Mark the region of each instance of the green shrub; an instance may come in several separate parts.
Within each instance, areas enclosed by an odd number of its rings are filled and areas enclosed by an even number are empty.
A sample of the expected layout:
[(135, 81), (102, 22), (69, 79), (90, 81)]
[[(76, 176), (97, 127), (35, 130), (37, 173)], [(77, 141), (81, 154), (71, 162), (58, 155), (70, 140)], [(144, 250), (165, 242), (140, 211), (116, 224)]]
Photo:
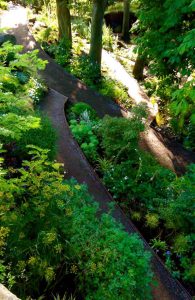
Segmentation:
[(103, 28), (103, 34), (102, 38), (103, 48), (109, 51), (113, 51), (117, 49), (117, 47), (118, 37), (115, 37), (113, 34), (113, 32), (111, 28), (106, 26), (104, 23)]
[(195, 124), (193, 124), (190, 122), (187, 128), (187, 135), (184, 139), (184, 146), (188, 149), (190, 149), (194, 151), (195, 149)]
[(132, 105), (131, 101), (130, 100), (126, 89), (118, 82), (117, 82), (106, 76), (107, 77), (102, 77), (100, 82), (97, 87), (99, 92), (105, 96), (107, 96), (113, 99), (117, 102), (123, 105), (125, 105), (126, 108), (130, 108)]
[(127, 158), (130, 154), (132, 161), (134, 156), (137, 157), (137, 153), (136, 148), (138, 147), (138, 143), (139, 133), (144, 130), (144, 125), (141, 118), (145, 117), (145, 110), (141, 107), (136, 111), (132, 112), (133, 115), (131, 119), (119, 118), (113, 118), (108, 116), (103, 119), (102, 124), (100, 128), (100, 132), (102, 141), (102, 147), (104, 151), (107, 158), (114, 158), (115, 161), (121, 161), (123, 157)]
[[(75, 18), (73, 17), (72, 23), (72, 27), (73, 31), (79, 35), (79, 37), (86, 39), (88, 40), (86, 41), (90, 41), (91, 29), (89, 21), (88, 21), (83, 18), (81, 18), (77, 16)], [(80, 14), (80, 11), (79, 12)]]
[(40, 124), (38, 128), (34, 128), (27, 131), (23, 133), (21, 138), (17, 145), (16, 155), (22, 156), (24, 158), (27, 154), (27, 150), (26, 146), (29, 145), (34, 145), (39, 147), (43, 149), (49, 149), (48, 157), (50, 161), (51, 160), (55, 159), (56, 155), (56, 136), (57, 138), (56, 132), (53, 127), (49, 118), (39, 113), (35, 113), (40, 120)]
[[(88, 207), (83, 207), (80, 212), (79, 217), (74, 224), (75, 230), (75, 236), (71, 239), (75, 250), (75, 254), (78, 259), (78, 269), (86, 271), (79, 277), (81, 291), (86, 291), (86, 295), (85, 299), (97, 300), (106, 299), (114, 300), (119, 299), (123, 300), (128, 299), (150, 299), (150, 289), (149, 285), (151, 273), (147, 271), (148, 265), (149, 254), (144, 254), (143, 245), (134, 234), (130, 236), (120, 228), (112, 218), (108, 215), (103, 215), (99, 222), (94, 216), (95, 210)], [(82, 227), (83, 233), (81, 237), (80, 233)], [(88, 223), (86, 223), (86, 219), (89, 219)], [(85, 246), (87, 241), (87, 249)], [(122, 252), (124, 254), (120, 256)]]
[(187, 233), (193, 232), (195, 228), (194, 217), (194, 213), (195, 205), (194, 201), (195, 189), (195, 165), (193, 164), (188, 167), (188, 172), (184, 176), (180, 177), (175, 180), (171, 182), (169, 189), (168, 197), (168, 201), (165, 201), (161, 207), (161, 211), (162, 217), (165, 221), (168, 228), (173, 228), (182, 232)]
[[(45, 86), (39, 78), (38, 74), (38, 70), (42, 70), (45, 66), (46, 63), (37, 57), (37, 51), (28, 52), (24, 54), (20, 54), (22, 47), (17, 45), (14, 46), (7, 42), (0, 49), (0, 58), (2, 65), (0, 68), (0, 119), (1, 123), (0, 130), (1, 141), (5, 144), (16, 143), (20, 150), (22, 155), (27, 155), (25, 145), (26, 147), (27, 142), (46, 148), (51, 148), (50, 158), (55, 155), (54, 147), (55, 149), (55, 140), (53, 130), (46, 119), (41, 120), (41, 116), (35, 114), (33, 104), (38, 102), (46, 90)], [(7, 57), (12, 53), (12, 59), (8, 61)]]
[(122, 162), (116, 164), (116, 163), (111, 164), (109, 169), (107, 169), (103, 176), (103, 180), (109, 191), (111, 191), (115, 199), (116, 199), (127, 208), (136, 209), (137, 205), (146, 213), (147, 209), (151, 210), (154, 212), (158, 212), (160, 199), (161, 197), (165, 197), (171, 181), (176, 176), (170, 171), (165, 169), (157, 164), (157, 162), (149, 155), (147, 155), (139, 150), (137, 150)]
[(91, 87), (95, 87), (96, 83), (99, 81), (100, 77), (100, 73), (99, 66), (93, 62), (91, 60), (89, 56), (85, 54), (73, 58), (71, 62), (70, 70), (72, 74), (80, 79), (87, 85)]
[[(151, 256), (144, 249), (142, 243), (136, 235), (128, 235), (109, 215), (103, 214), (101, 218), (97, 218), (98, 205), (93, 202), (87, 191), (85, 186), (80, 186), (74, 181), (64, 182), (63, 177), (59, 172), (59, 164), (48, 162), (47, 155), (48, 151), (31, 146), (30, 154), (33, 160), (24, 162), (22, 168), (17, 170), (17, 177), (6, 179), (2, 174), (0, 178), (1, 196), (1, 207), (0, 225), (7, 233), (1, 236), (1, 245), (4, 249), (3, 253), (4, 263), (11, 266), (11, 274), (14, 278), (15, 282), (12, 289), (19, 296), (25, 298), (29, 295), (37, 298), (43, 291), (47, 292), (51, 286), (54, 291), (58, 281), (63, 282), (67, 273), (72, 273), (76, 277), (78, 290), (88, 299), (144, 299), (151, 299), (151, 290), (150, 286), (152, 275), (149, 264)], [(5, 277), (3, 283), (7, 282)]]
[(90, 120), (96, 120), (97, 118), (97, 114), (95, 110), (89, 105), (83, 102), (78, 102), (80, 103), (77, 103), (71, 106), (68, 112), (70, 112), (68, 113), (72, 115), (69, 117), (76, 119), (80, 119), (82, 114), (83, 114), (86, 110), (89, 115)]
[(64, 67), (68, 67), (69, 68), (70, 61), (71, 55), (71, 47), (70, 43), (67, 39), (63, 38), (57, 43), (52, 44), (50, 45), (44, 46), (45, 50), (53, 57), (54, 57), (57, 62), (58, 63), (62, 66)]
[[(140, 150), (138, 143), (139, 133), (144, 130), (143, 121), (146, 115), (145, 111), (142, 107), (132, 111), (131, 119), (105, 117), (100, 121), (95, 123), (95, 128), (92, 132), (98, 139), (100, 146), (97, 150), (97, 156), (91, 160), (100, 172), (104, 183), (113, 196), (131, 216), (133, 220), (143, 224), (146, 229), (155, 234), (151, 240), (152, 246), (163, 255), (165, 255), (166, 264), (174, 276), (193, 283), (195, 279), (194, 272), (194, 222), (195, 168), (192, 164), (185, 175), (179, 178), (171, 171), (166, 169), (158, 164), (152, 156)], [(85, 128), (86, 139), (90, 130), (94, 125), (94, 123), (89, 120), (84, 122), (85, 126), (90, 126)], [(75, 118), (71, 122), (71, 127), (78, 126), (79, 117)], [(82, 146), (82, 136), (79, 132), (75, 137)], [(154, 237), (158, 231), (158, 239)], [(173, 254), (165, 254), (170, 252), (170, 248)], [(167, 240), (162, 240), (165, 235)]]
[(87, 123), (84, 121), (80, 121), (80, 123), (77, 123), (76, 120), (72, 120), (71, 122), (70, 120), (70, 127), (72, 131), (72, 133), (75, 138), (81, 146), (81, 148), (89, 160), (94, 161), (96, 160), (98, 156), (97, 151), (98, 144), (98, 140), (96, 136), (93, 132), (93, 128), (91, 124)]
[(7, 10), (8, 6), (8, 3), (6, 1), (0, 0), (0, 9), (5, 10)]

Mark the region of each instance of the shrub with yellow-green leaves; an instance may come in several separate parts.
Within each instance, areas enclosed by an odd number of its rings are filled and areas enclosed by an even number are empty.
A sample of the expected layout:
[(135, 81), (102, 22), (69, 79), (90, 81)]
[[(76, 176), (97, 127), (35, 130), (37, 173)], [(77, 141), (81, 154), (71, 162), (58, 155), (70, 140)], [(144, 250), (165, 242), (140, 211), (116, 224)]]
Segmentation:
[[(24, 161), (21, 169), (10, 171), (0, 177), (0, 187), (1, 199), (0, 208), (1, 212), (0, 221), (0, 227), (4, 234), (1, 238), (1, 259), (4, 266), (9, 266), (12, 280), (12, 290), (22, 298), (39, 296), (51, 288), (55, 291), (55, 286), (66, 279), (67, 274), (74, 276), (79, 293), (85, 295), (85, 299), (122, 299), (150, 299), (150, 285), (152, 278), (150, 267), (150, 254), (144, 250), (142, 241), (135, 235), (128, 235), (107, 213), (97, 218), (98, 204), (93, 202), (85, 186), (78, 185), (75, 181), (65, 181), (59, 171), (59, 165), (48, 161), (46, 150), (41, 150), (35, 147), (30, 147), (31, 161)], [(1, 277), (6, 285), (11, 284), (5, 274)]]

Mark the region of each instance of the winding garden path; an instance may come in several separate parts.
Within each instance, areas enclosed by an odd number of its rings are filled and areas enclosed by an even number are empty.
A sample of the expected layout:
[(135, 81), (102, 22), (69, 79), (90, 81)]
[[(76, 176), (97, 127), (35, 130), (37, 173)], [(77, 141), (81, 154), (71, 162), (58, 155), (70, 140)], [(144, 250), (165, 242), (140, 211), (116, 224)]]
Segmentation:
[[(51, 118), (52, 122), (58, 133), (58, 161), (63, 162), (65, 166), (66, 174), (67, 178), (74, 177), (81, 183), (86, 183), (90, 192), (96, 201), (98, 201), (102, 210), (107, 211), (112, 198), (102, 184), (90, 165), (89, 165), (75, 140), (73, 138), (66, 120), (64, 112), (64, 106), (68, 97), (71, 102), (84, 101), (90, 104), (98, 113), (101, 116), (108, 114), (112, 116), (126, 116), (126, 113), (118, 106), (109, 99), (98, 94), (84, 85), (83, 83), (66, 72), (41, 50), (32, 37), (28, 30), (26, 16), (23, 8), (19, 7), (13, 7), (11, 11), (7, 13), (6, 18), (12, 18), (11, 30), (17, 38), (17, 42), (24, 45), (24, 51), (37, 48), (40, 50), (40, 57), (48, 60), (48, 64), (44, 72), (42, 72), (42, 77), (46, 80), (47, 84), (50, 89), (42, 104), (42, 108), (47, 115)], [(186, 300), (192, 298), (185, 289), (181, 286), (179, 282), (173, 279), (162, 263), (143, 238), (142, 238), (146, 248), (152, 251), (152, 264), (155, 278), (158, 283), (158, 287), (153, 287), (153, 299), (160, 300)], [(136, 232), (139, 234), (137, 230), (130, 220), (126, 217), (117, 204), (112, 215), (123, 224), (128, 233)], [(157, 139), (167, 152), (162, 152), (162, 156), (170, 156), (168, 160), (169, 164), (175, 157), (173, 153), (165, 147), (158, 137), (156, 137), (155, 144)], [(185, 157), (181, 156), (182, 167), (192, 159), (188, 155)], [(20, 14), (23, 15), (22, 24), (13, 17)], [(149, 140), (143, 137), (146, 146), (150, 147)], [(157, 135), (151, 131), (153, 137)], [(3, 25), (4, 20), (2, 16)]]

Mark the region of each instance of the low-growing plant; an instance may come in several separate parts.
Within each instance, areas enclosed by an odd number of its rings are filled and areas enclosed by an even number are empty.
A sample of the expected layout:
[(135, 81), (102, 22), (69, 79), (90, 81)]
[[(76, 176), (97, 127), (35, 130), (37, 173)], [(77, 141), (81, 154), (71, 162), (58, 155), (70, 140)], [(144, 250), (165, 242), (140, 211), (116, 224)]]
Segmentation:
[(58, 63), (64, 67), (69, 69), (69, 67), (71, 56), (71, 46), (68, 40), (64, 38), (59, 41), (59, 42), (46, 46), (44, 46), (45, 50), (53, 57), (56, 59), (57, 63)]
[(138, 147), (138, 143), (139, 133), (144, 130), (144, 124), (142, 119), (145, 115), (145, 112), (141, 107), (140, 111), (140, 115), (136, 114), (135, 113), (131, 119), (119, 118), (112, 118), (108, 116), (104, 118), (100, 128), (100, 132), (102, 141), (102, 147), (104, 150), (107, 158), (114, 158), (115, 162), (118, 162), (125, 158), (129, 157), (129, 155), (133, 155), (131, 157), (132, 161), (134, 156), (137, 157), (137, 153), (136, 148)]
[[(35, 113), (33, 104), (39, 102), (46, 90), (45, 84), (39, 79), (38, 70), (41, 70), (45, 67), (46, 63), (37, 57), (37, 51), (21, 54), (22, 47), (17, 45), (14, 46), (7, 42), (3, 44), (0, 50), (0, 59), (2, 63), (0, 67), (0, 117), (1, 121), (0, 132), (1, 140), (5, 145), (14, 144), (14, 155), (19, 156), (23, 154), (24, 158), (27, 154), (26, 147), (27, 143), (34, 144), (43, 148), (51, 148), (50, 158), (55, 156), (55, 142), (54, 131), (46, 118), (41, 120), (41, 115)], [(6, 59), (11, 56), (11, 59)], [(19, 154), (18, 151), (22, 151)]]
[(95, 161), (96, 160), (98, 156), (97, 151), (98, 144), (98, 140), (96, 136), (93, 132), (93, 128), (91, 124), (84, 122), (86, 121), (81, 121), (78, 124), (76, 120), (72, 120), (71, 122), (70, 120), (70, 127), (75, 138), (79, 143), (80, 144), (83, 151), (89, 160)]
[(107, 96), (113, 99), (117, 102), (125, 106), (127, 109), (131, 107), (132, 106), (132, 102), (130, 100), (126, 89), (123, 85), (118, 82), (117, 83), (113, 80), (107, 76), (103, 76), (97, 87), (99, 92), (105, 96)]
[(161, 240), (161, 239), (154, 238), (153, 240), (152, 238), (151, 244), (152, 248), (156, 250), (160, 250), (164, 252), (167, 248), (167, 246), (166, 242)]
[(158, 228), (159, 222), (159, 216), (157, 214), (151, 213), (147, 213), (146, 216), (146, 226), (152, 229), (156, 228), (157, 226)]
[(103, 34), (102, 38), (103, 48), (109, 51), (110, 49), (110, 51), (114, 51), (116, 50), (118, 46), (117, 44), (118, 40), (118, 36), (114, 36), (114, 35), (111, 28), (106, 26), (104, 23), (103, 28)]
[(26, 146), (29, 145), (34, 145), (39, 147), (43, 149), (50, 149), (48, 156), (49, 160), (54, 160), (56, 155), (56, 140), (57, 136), (56, 132), (52, 126), (51, 122), (48, 117), (44, 116), (40, 113), (36, 113), (37, 117), (41, 120), (40, 121), (39, 127), (28, 130), (23, 133), (19, 143), (15, 151), (15, 154), (23, 157), (23, 160), (27, 155), (26, 150)]
[(100, 78), (100, 73), (99, 66), (93, 62), (91, 60), (89, 56), (85, 54), (82, 54), (82, 55), (75, 57), (74, 58), (70, 66), (70, 70), (72, 74), (80, 79), (87, 85), (91, 87), (95, 87), (98, 82), (99, 82)]
[(95, 110), (89, 105), (83, 102), (79, 102), (74, 105), (72, 105), (68, 111), (68, 114), (70, 114), (70, 119), (81, 119), (81, 115), (85, 112), (86, 112), (86, 110), (89, 115), (90, 120), (97, 120), (97, 114)]

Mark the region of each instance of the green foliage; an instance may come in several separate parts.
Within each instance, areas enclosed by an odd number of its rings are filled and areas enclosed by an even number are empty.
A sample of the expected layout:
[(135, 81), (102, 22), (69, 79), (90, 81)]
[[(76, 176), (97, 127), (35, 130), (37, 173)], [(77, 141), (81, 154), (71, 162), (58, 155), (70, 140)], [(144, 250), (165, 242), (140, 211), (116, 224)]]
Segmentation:
[(99, 92), (105, 96), (107, 96), (113, 99), (120, 104), (124, 105), (126, 108), (130, 108), (132, 105), (133, 104), (129, 101), (129, 97), (127, 91), (124, 87), (123, 85), (118, 82), (117, 83), (113, 80), (107, 76), (103, 76), (97, 87)]
[[(194, 237), (194, 218), (195, 170), (194, 165), (190, 166), (185, 176), (177, 178), (175, 174), (159, 165), (150, 155), (143, 152), (139, 149), (138, 143), (139, 133), (144, 130), (143, 122), (145, 115), (145, 110), (141, 107), (133, 111), (130, 119), (105, 117), (100, 121), (95, 123), (95, 129), (93, 132), (99, 141), (99, 145), (96, 157), (91, 157), (92, 161), (102, 176), (103, 181), (108, 190), (127, 212), (130, 212), (132, 219), (144, 225), (145, 229), (150, 231), (152, 236), (151, 241), (152, 247), (158, 252), (165, 256), (166, 265), (177, 278), (193, 282), (194, 280), (193, 269), (189, 264), (193, 265), (194, 255), (193, 256), (194, 249), (193, 245)], [(172, 257), (166, 255), (166, 249), (173, 249), (174, 253)], [(75, 118), (71, 122), (71, 127), (78, 124)], [(81, 146), (82, 141), (76, 134), (75, 137)], [(178, 257), (175, 264), (175, 256)]]
[(71, 120), (72, 119), (81, 119), (83, 113), (87, 112), (89, 116), (90, 120), (96, 120), (97, 118), (97, 114), (95, 110), (89, 105), (83, 102), (80, 102), (70, 107), (69, 112)]
[(8, 3), (6, 1), (0, 0), (0, 9), (5, 10), (7, 10), (8, 6)]
[(63, 297), (58, 296), (60, 295), (59, 294), (56, 296), (54, 296), (53, 300), (76, 300), (76, 298), (72, 296), (69, 297), (66, 293)]
[(94, 87), (96, 82), (98, 82), (100, 77), (99, 66), (93, 62), (91, 60), (89, 56), (85, 54), (75, 57), (71, 64), (70, 69), (71, 73), (75, 76), (82, 80), (87, 85), (91, 87)]
[(116, 37), (114, 36), (111, 28), (106, 26), (107, 25), (103, 25), (103, 33), (102, 40), (103, 48), (109, 51), (115, 51), (117, 48), (118, 37)]
[(191, 124), (191, 122), (190, 122), (187, 128), (188, 136), (187, 134), (187, 138), (186, 136), (184, 140), (184, 145), (185, 147), (194, 151), (195, 149), (195, 125)]
[(138, 111), (132, 111), (133, 115), (131, 119), (105, 117), (100, 128), (100, 133), (102, 137), (102, 146), (106, 154), (107, 158), (113, 158), (117, 161), (121, 160), (121, 157), (127, 157), (131, 154), (133, 154), (132, 158), (137, 155), (135, 148), (137, 148), (138, 144), (139, 133), (144, 130), (144, 125), (141, 118), (145, 117), (145, 111), (141, 106)]
[(167, 248), (167, 246), (166, 242), (159, 239), (154, 238), (152, 241), (151, 245), (153, 249), (158, 250), (160, 250), (164, 252)]
[(193, 52), (194, 44), (194, 40), (192, 37), (194, 33), (194, 27), (193, 8), (190, 0), (174, 1), (167, 0), (165, 1), (157, 1), (139, 0), (140, 6), (137, 13), (139, 19), (140, 35), (137, 40), (139, 49), (140, 52), (149, 57), (153, 61), (151, 66), (157, 73), (168, 73), (181, 72), (183, 75), (190, 74), (190, 70), (193, 70), (195, 63)]
[(52, 44), (44, 47), (47, 52), (53, 57), (56, 59), (57, 63), (58, 63), (64, 67), (69, 67), (71, 55), (71, 46), (69, 41), (64, 38), (57, 43)]
[[(74, 250), (72, 252), (78, 260), (77, 268), (78, 276), (79, 282), (83, 282), (80, 286), (81, 291), (86, 289), (86, 299), (129, 299), (129, 294), (133, 298), (142, 299), (143, 295), (146, 299), (150, 297), (149, 292), (146, 288), (148, 276), (146, 281), (141, 274), (147, 272), (145, 263), (148, 259), (147, 254), (143, 254), (143, 247), (141, 243), (139, 244), (136, 235), (131, 235), (129, 240), (129, 235), (123, 231), (117, 226), (115, 221), (109, 216), (104, 214), (99, 221), (95, 216), (97, 210), (93, 207), (81, 206), (80, 202), (78, 202), (73, 211), (73, 216), (78, 215), (74, 222), (75, 234), (71, 239)], [(79, 275), (79, 270), (86, 270), (80, 277)], [(119, 259), (121, 251), (123, 252), (122, 260)], [(135, 283), (139, 281), (138, 285)], [(86, 240), (87, 242), (87, 249), (86, 246)]]
[(10, 62), (15, 59), (16, 55), (21, 51), (22, 51), (23, 47), (20, 45), (14, 45), (8, 41), (4, 43), (0, 49), (0, 61), (1, 65), (8, 65), (9, 63)]
[(2, 199), (1, 204), (1, 213), (0, 223), (6, 231), (6, 235), (1, 235), (2, 244), (5, 249), (4, 258), (6, 264), (11, 264), (11, 270), (16, 282), (13, 286), (13, 290), (23, 297), (29, 295), (36, 297), (40, 294), (40, 286), (47, 288), (52, 287), (65, 276), (67, 271), (76, 275), (79, 290), (86, 295), (86, 299), (116, 299), (112, 297), (123, 299), (129, 299), (129, 290), (133, 298), (142, 299), (150, 299), (150, 283), (153, 277), (149, 267), (150, 254), (144, 251), (143, 245), (136, 235), (129, 235), (115, 222), (111, 216), (104, 214), (101, 218), (97, 217), (98, 206), (93, 203), (84, 186), (80, 186), (74, 182), (63, 182), (63, 176), (59, 172), (59, 165), (55, 163), (49, 163), (47, 157), (48, 151), (31, 146), (30, 154), (33, 160), (24, 162), (22, 168), (17, 170), (18, 177), (7, 180), (1, 176), (0, 181)]
[(109, 170), (104, 173), (103, 180), (108, 189), (112, 192), (113, 196), (124, 206), (127, 208), (129, 207), (136, 209), (137, 205), (141, 206), (145, 212), (149, 209), (155, 212), (158, 210), (160, 200), (158, 198), (166, 195), (166, 191), (170, 183), (170, 180), (173, 180), (174, 176), (171, 171), (165, 169), (157, 164), (155, 160), (150, 157), (151, 156), (146, 155), (137, 149), (133, 152), (129, 153), (129, 157), (123, 156), (122, 162), (112, 164)]
[[(41, 283), (41, 278), (45, 278), (48, 283), (54, 278), (54, 271), (59, 265), (61, 258), (60, 254), (62, 250), (61, 243), (64, 238), (63, 232), (58, 235), (61, 224), (54, 214), (55, 211), (58, 216), (64, 216), (64, 207), (62, 208), (60, 204), (68, 188), (65, 184), (62, 184), (63, 176), (59, 174), (58, 165), (47, 162), (47, 150), (41, 152), (34, 147), (29, 153), (34, 157), (31, 162), (26, 161), (18, 172), (19, 177), (8, 180), (1, 178), (1, 195), (2, 193), (1, 209), (4, 213), (1, 216), (1, 225), (9, 230), (9, 234), (6, 243), (6, 251), (5, 260), (8, 265), (11, 263), (12, 267), (12, 274), (14, 274), (16, 282), (15, 287), (21, 295), (21, 292), (28, 293), (32, 295), (38, 290)], [(25, 280), (25, 286), (21, 283)], [(51, 251), (51, 244), (53, 249)]]
[(194, 201), (195, 187), (195, 165), (193, 164), (188, 167), (188, 172), (183, 176), (178, 178), (171, 183), (168, 196), (169, 201), (166, 201), (161, 208), (162, 217), (166, 222), (166, 223), (169, 228), (173, 228), (181, 231), (187, 233), (193, 232), (195, 224), (194, 223), (194, 213), (195, 205)]
[(81, 148), (85, 154), (88, 159), (93, 161), (97, 159), (98, 156), (97, 151), (98, 144), (98, 140), (96, 136), (93, 132), (93, 126), (89, 123), (84, 122), (86, 121), (81, 121), (78, 124), (76, 120), (73, 120), (69, 122), (71, 123), (70, 127), (72, 131), (73, 135), (77, 141), (78, 141), (81, 146)]
[(34, 145), (39, 147), (43, 149), (50, 149), (48, 156), (49, 160), (51, 160), (55, 159), (56, 155), (56, 133), (54, 129), (51, 124), (51, 122), (48, 117), (44, 116), (40, 113), (36, 113), (36, 115), (40, 121), (39, 127), (31, 129), (27, 131), (23, 132), (22, 137), (18, 146), (15, 152), (18, 155), (23, 157), (23, 159), (26, 155), (26, 146), (29, 145)]
[[(90, 41), (90, 37), (91, 31), (90, 22), (88, 18), (87, 20), (85, 19), (80, 17), (80, 16), (75, 16), (77, 17), (73, 17), (72, 24), (72, 28), (73, 32), (76, 32), (79, 36), (80, 37), (84, 39), (87, 39), (87, 41)], [(79, 14), (80, 15), (80, 11)]]
[[(171, 120), (171, 125), (177, 135), (184, 140), (184, 144), (188, 147), (194, 148), (194, 139), (190, 132), (191, 124), (193, 124), (195, 106), (194, 95), (194, 70), (195, 66), (194, 51), (195, 43), (194, 36), (195, 32), (194, 28), (195, 24), (194, 17), (194, 7), (192, 1), (188, 0), (184, 0), (180, 1), (176, 0), (172, 1), (168, 0), (162, 1), (158, 1), (138, 0), (139, 6), (137, 10), (137, 14), (139, 21), (139, 34), (137, 38), (137, 50), (139, 54), (145, 56), (149, 62), (149, 72), (153, 72), (162, 81), (154, 93), (159, 95), (161, 99), (160, 103), (163, 107), (162, 110), (167, 120), (170, 112)], [(162, 76), (170, 80), (170, 82), (165, 82)]]
[[(180, 133), (180, 132), (185, 134), (188, 135), (188, 130), (187, 132), (185, 124), (188, 123), (194, 125), (195, 125), (195, 96), (194, 85), (195, 81), (193, 77), (192, 78), (192, 79), (188, 81), (179, 89), (175, 91), (172, 95), (172, 102), (170, 103), (170, 107), (171, 113), (173, 117), (173, 121), (175, 131)], [(177, 122), (174, 122), (175, 117), (177, 120)]]
[(146, 216), (146, 226), (153, 229), (157, 227), (158, 227), (159, 223), (159, 216), (157, 214), (151, 213), (147, 213)]
[(5, 138), (5, 143), (8, 137), (9, 140), (18, 140), (22, 137), (22, 133), (29, 130), (34, 128), (38, 128), (40, 125), (40, 119), (36, 117), (32, 116), (20, 116), (13, 113), (8, 113), (0, 116), (0, 124), (1, 122), (0, 133), (1, 139)]
[[(2, 64), (0, 67), (0, 123), (1, 121), (0, 131), (1, 141), (6, 144), (17, 142), (16, 148), (20, 150), (20, 154), (15, 152), (15, 155), (27, 155), (26, 150), (26, 144), (34, 144), (43, 148), (51, 148), (50, 158), (55, 156), (55, 136), (51, 126), (47, 119), (41, 119), (41, 116), (34, 113), (33, 102), (37, 103), (43, 95), (46, 90), (45, 86), (39, 78), (37, 74), (38, 70), (42, 70), (46, 63), (37, 58), (37, 51), (21, 54), (22, 47), (17, 45), (14, 46), (9, 43), (4, 43), (0, 50), (0, 55)], [(7, 60), (8, 57), (12, 57), (12, 59)]]
[(12, 70), (16, 70), (29, 73), (32, 75), (30, 76), (37, 75), (37, 70), (43, 70), (45, 67), (47, 63), (47, 61), (43, 61), (42, 59), (38, 58), (38, 50), (33, 50), (33, 51), (26, 53), (21, 54), (17, 52), (15, 55), (15, 59), (10, 62), (10, 64), (9, 64), (12, 69)]

